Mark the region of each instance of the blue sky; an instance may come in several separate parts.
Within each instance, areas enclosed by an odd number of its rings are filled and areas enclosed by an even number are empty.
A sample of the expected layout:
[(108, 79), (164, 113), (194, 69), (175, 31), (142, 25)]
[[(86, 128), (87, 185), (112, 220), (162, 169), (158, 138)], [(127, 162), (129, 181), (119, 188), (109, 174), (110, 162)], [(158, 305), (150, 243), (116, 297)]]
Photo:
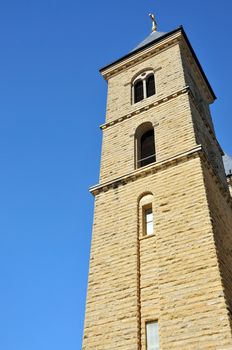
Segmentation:
[(224, 150), (232, 154), (231, 84), (232, 72), (231, 20), (232, 2), (204, 1), (138, 1), (127, 0), (122, 2), (58, 0), (9, 0), (0, 4), (0, 157), (1, 165), (0, 186), (0, 349), (5, 350), (77, 350), (81, 348), (93, 209), (93, 199), (88, 192), (89, 186), (98, 182), (101, 141), (101, 133), (98, 126), (104, 122), (107, 85), (98, 72), (99, 68), (127, 53), (150, 33), (150, 21), (147, 15), (150, 11), (156, 12), (160, 31), (169, 31), (183, 24), (192, 44), (218, 99), (211, 108), (218, 138)]

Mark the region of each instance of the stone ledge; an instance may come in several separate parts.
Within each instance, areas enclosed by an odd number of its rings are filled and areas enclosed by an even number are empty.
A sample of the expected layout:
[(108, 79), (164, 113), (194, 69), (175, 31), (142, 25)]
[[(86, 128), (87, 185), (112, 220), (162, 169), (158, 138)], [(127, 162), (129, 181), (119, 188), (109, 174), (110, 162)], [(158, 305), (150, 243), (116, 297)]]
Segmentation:
[(100, 128), (101, 130), (105, 130), (107, 128), (125, 120), (129, 119), (134, 116), (146, 111), (159, 105), (168, 101), (181, 95), (189, 92), (190, 90), (189, 86), (185, 86), (180, 90), (162, 98), (158, 100), (132, 112), (128, 114), (118, 118), (113, 121), (101, 125)]
[(145, 177), (156, 172), (166, 168), (170, 166), (176, 165), (191, 158), (196, 158), (201, 151), (202, 153), (202, 147), (203, 146), (199, 145), (194, 148), (188, 151), (179, 154), (166, 160), (158, 162), (153, 163), (142, 168), (137, 169), (130, 173), (123, 176), (102, 184), (99, 184), (90, 188), (90, 192), (95, 196), (102, 192), (106, 192), (107, 191), (137, 180), (138, 178)]
[(89, 192), (95, 196), (103, 192), (107, 192), (111, 189), (114, 189), (124, 185), (130, 182), (133, 182), (140, 178), (150, 175), (167, 168), (184, 162), (190, 159), (195, 159), (193, 158), (199, 157), (203, 160), (211, 174), (220, 191), (232, 210), (232, 197), (229, 190), (229, 186), (227, 187), (224, 185), (219, 177), (216, 173), (213, 167), (207, 157), (202, 145), (199, 145), (194, 148), (188, 151), (179, 154), (166, 160), (158, 162), (153, 163), (142, 168), (137, 169), (132, 172), (108, 182), (94, 186), (90, 187)]
[(154, 55), (158, 54), (163, 51), (168, 49), (170, 47), (177, 44), (181, 39), (181, 31), (174, 34), (170, 37), (165, 39), (164, 40), (153, 45), (139, 52), (133, 54), (133, 56), (126, 58), (122, 61), (117, 63), (113, 66), (109, 67), (104, 68), (106, 69), (101, 70), (101, 73), (106, 80), (108, 80), (113, 76), (135, 65), (139, 62), (141, 62)]
[(186, 93), (188, 93), (191, 98), (191, 99), (198, 111), (205, 125), (220, 151), (221, 155), (225, 155), (216, 137), (214, 132), (197, 106), (197, 103), (190, 87), (189, 86), (185, 86), (184, 88), (165, 97), (147, 105), (128, 114), (118, 118), (116, 120), (100, 125), (100, 129), (103, 130), (107, 129), (108, 127), (113, 126), (116, 124), (131, 118), (132, 117), (148, 110), (157, 106), (170, 100)]
[(147, 235), (146, 235), (139, 237), (139, 241), (141, 241), (154, 237), (152, 238), (156, 237), (156, 235), (154, 232), (153, 234)]

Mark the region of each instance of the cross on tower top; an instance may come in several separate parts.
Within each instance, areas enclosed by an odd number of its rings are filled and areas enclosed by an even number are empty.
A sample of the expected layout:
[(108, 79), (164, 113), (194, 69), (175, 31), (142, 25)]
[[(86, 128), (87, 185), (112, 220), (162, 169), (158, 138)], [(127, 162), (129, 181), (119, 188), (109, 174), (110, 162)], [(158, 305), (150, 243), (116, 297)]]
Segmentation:
[(149, 15), (152, 21), (152, 32), (156, 31), (157, 29), (157, 23), (155, 19), (155, 15), (151, 13)]

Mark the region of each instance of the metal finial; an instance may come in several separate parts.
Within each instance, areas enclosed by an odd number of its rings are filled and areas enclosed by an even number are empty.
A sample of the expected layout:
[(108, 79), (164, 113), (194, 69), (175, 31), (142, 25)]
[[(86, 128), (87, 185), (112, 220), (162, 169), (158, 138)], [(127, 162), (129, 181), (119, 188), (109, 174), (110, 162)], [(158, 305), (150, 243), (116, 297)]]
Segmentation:
[(155, 19), (155, 15), (150, 13), (149, 15), (152, 21), (152, 32), (153, 32), (157, 30), (157, 23)]

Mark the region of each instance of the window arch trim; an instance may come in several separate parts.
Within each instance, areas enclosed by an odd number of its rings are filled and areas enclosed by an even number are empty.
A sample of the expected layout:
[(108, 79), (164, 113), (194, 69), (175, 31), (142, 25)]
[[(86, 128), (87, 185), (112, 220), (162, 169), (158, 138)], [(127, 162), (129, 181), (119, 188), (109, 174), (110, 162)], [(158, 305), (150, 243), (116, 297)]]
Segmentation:
[[(155, 80), (155, 74), (154, 70), (149, 68), (149, 69), (144, 70), (134, 76), (131, 83), (132, 89), (131, 88), (132, 94), (132, 104), (138, 103), (139, 102), (147, 98), (148, 97), (150, 97), (156, 93)], [(138, 100), (136, 98), (136, 84), (140, 81), (144, 82), (143, 83), (143, 98)], [(154, 86), (153, 93), (148, 96), (147, 89), (147, 80), (152, 76), (154, 76)]]

